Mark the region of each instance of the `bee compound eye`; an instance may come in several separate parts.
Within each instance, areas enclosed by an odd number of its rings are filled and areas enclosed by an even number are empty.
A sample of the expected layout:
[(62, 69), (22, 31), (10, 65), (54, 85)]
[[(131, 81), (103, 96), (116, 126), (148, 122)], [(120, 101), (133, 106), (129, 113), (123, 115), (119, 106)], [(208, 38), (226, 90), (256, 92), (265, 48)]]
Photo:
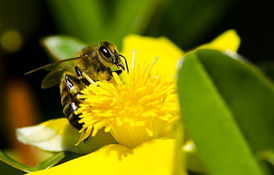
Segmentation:
[(101, 46), (99, 49), (99, 51), (104, 57), (109, 58), (111, 57), (111, 55), (109, 51), (105, 46)]

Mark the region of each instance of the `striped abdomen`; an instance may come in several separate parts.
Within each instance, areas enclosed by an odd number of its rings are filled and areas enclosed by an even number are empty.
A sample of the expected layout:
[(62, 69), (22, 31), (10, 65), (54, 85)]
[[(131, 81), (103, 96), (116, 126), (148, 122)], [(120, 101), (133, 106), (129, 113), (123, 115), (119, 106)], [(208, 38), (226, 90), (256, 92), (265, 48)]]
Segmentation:
[(67, 72), (65, 72), (61, 80), (60, 84), (60, 88), (61, 102), (63, 110), (64, 115), (66, 116), (72, 126), (79, 130), (82, 128), (82, 124), (79, 123), (80, 117), (79, 119), (79, 115), (76, 115), (75, 112), (76, 112), (78, 108), (80, 103), (80, 99), (77, 98), (77, 95), (81, 93), (80, 92), (86, 85), (72, 74), (73, 73)]

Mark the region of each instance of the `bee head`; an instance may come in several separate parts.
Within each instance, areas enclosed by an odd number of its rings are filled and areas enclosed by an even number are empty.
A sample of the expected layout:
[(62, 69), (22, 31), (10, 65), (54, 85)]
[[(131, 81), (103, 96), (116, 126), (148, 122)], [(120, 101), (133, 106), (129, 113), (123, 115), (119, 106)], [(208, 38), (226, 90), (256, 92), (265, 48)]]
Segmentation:
[(98, 54), (99, 58), (103, 65), (104, 65), (108, 67), (113, 71), (120, 70), (125, 70), (125, 67), (121, 59), (121, 57), (125, 58), (123, 56), (117, 53), (117, 50), (116, 46), (106, 41), (104, 41), (99, 43), (98, 52)]

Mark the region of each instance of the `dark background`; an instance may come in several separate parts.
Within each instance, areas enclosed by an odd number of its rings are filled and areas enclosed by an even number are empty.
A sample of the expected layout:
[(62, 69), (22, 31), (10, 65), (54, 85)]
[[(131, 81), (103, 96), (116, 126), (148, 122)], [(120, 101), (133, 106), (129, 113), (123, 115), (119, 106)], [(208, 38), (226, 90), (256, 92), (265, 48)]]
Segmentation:
[[(15, 138), (13, 133), (15, 128), (33, 124), (52, 118), (62, 117), (61, 107), (59, 100), (59, 91), (58, 87), (44, 90), (39, 88), (41, 81), (46, 73), (42, 71), (24, 77), (24, 73), (37, 67), (47, 64), (52, 61), (40, 43), (41, 38), (52, 35), (61, 34), (71, 35), (91, 44), (104, 39), (99, 37), (94, 40), (90, 40), (81, 35), (77, 35), (77, 29), (79, 26), (72, 20), (70, 24), (74, 30), (66, 30), (62, 22), (57, 21), (61, 19), (56, 16), (56, 9), (52, 8), (54, 0), (49, 2), (45, 1), (28, 0), (24, 1), (18, 0), (1, 0), (0, 5), (0, 95), (1, 99), (0, 106), (1, 117), (0, 130), (0, 149), (18, 148), (14, 142)], [(256, 65), (270, 77), (274, 78), (274, 60), (272, 55), (274, 36), (274, 4), (272, 0), (250, 1), (238, 1), (226, 0), (222, 1), (214, 0), (205, 1), (199, 0), (171, 0), (156, 6), (152, 11), (149, 18), (144, 25), (134, 32), (139, 34), (157, 37), (160, 36), (166, 36), (184, 50), (188, 50), (203, 43), (208, 42), (226, 30), (231, 29), (235, 29), (241, 38), (241, 44), (239, 53)], [(5, 49), (1, 43), (6, 32), (11, 30), (15, 30), (20, 34), (21, 42), (20, 47), (13, 49)], [(21, 103), (30, 103), (31, 105), (25, 105), (29, 110), (31, 117), (21, 118), (19, 108), (17, 111), (17, 99), (12, 99), (12, 94), (21, 92), (28, 98)], [(109, 20), (113, 9), (119, 5), (114, 0), (108, 1), (103, 0), (101, 4), (105, 10), (105, 19)], [(86, 18), (85, 24), (94, 23)], [(111, 35), (112, 30), (111, 28), (105, 32)], [(18, 118), (21, 122), (14, 123)], [(18, 110), (19, 116), (15, 115)], [(95, 32), (90, 35), (97, 35)], [(128, 11), (123, 14), (127, 15)]]

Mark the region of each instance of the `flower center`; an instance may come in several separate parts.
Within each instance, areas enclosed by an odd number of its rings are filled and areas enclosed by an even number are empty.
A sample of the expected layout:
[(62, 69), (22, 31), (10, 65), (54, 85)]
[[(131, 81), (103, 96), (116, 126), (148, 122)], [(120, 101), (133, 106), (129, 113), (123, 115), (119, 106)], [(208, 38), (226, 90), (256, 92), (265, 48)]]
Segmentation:
[(173, 78), (162, 77), (151, 71), (151, 65), (139, 64), (133, 66), (129, 73), (123, 74), (123, 78), (121, 78), (115, 73), (113, 73), (114, 81), (97, 81), (95, 85), (92, 84), (83, 90), (80, 98), (84, 99), (76, 113), (80, 115), (80, 123), (83, 123), (83, 128), (79, 131), (81, 136), (79, 141), (83, 141), (90, 136), (95, 136), (99, 129), (104, 128), (105, 132), (110, 132), (117, 142), (129, 147), (133, 147), (145, 141), (160, 137), (166, 136), (169, 134), (172, 124), (178, 119), (178, 106), (177, 95), (175, 87), (175, 79)]

